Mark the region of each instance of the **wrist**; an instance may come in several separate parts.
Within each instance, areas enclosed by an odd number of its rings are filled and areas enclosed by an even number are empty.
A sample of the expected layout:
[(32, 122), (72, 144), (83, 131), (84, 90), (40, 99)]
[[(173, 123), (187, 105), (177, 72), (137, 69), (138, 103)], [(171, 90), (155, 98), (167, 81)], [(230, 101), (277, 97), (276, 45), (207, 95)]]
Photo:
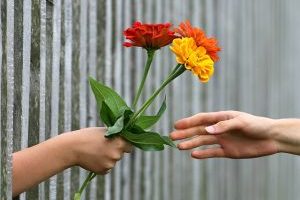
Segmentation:
[(300, 120), (298, 119), (278, 119), (277, 121), (276, 119), (272, 127), (272, 131), (273, 137), (275, 140), (277, 144), (278, 148), (278, 152), (295, 154), (300, 155)]
[(58, 135), (56, 139), (57, 139), (58, 143), (57, 148), (58, 153), (57, 153), (64, 168), (67, 168), (75, 166), (77, 163), (77, 153), (76, 155), (77, 138), (76, 140), (78, 134), (77, 131), (71, 131), (73, 132), (64, 133), (60, 135)]

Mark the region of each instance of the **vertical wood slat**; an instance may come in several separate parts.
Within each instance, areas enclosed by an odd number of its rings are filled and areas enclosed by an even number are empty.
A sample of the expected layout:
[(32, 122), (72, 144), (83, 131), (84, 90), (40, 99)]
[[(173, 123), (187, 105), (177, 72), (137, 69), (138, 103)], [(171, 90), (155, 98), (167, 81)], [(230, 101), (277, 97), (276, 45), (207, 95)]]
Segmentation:
[[(136, 192), (133, 192), (133, 200), (140, 200), (142, 197), (142, 192), (143, 184), (141, 179), (142, 175), (142, 153), (140, 150), (136, 149), (135, 151), (134, 149), (134, 161), (133, 184), (133, 188), (135, 188)], [(139, 49), (135, 49), (134, 51), (135, 55), (135, 69), (136, 67), (135, 74), (136, 74), (135, 79), (135, 88), (134, 95), (136, 94), (138, 85), (139, 84), (141, 80), (141, 76), (138, 75), (142, 73), (143, 67), (143, 53), (144, 52)], [(137, 0), (136, 0), (134, 2), (135, 15), (135, 19), (139, 21), (143, 21), (143, 1)], [(141, 106), (140, 100), (137, 104), (137, 107)], [(140, 99), (143, 99), (143, 95), (141, 95)]]
[[(192, 161), (193, 166), (192, 170), (193, 174), (192, 179), (192, 199), (194, 200), (198, 200), (200, 196), (201, 197), (202, 197), (201, 190), (201, 184), (200, 182), (202, 178), (201, 173), (202, 167), (200, 162), (193, 160), (195, 161)], [(195, 111), (191, 111), (195, 114), (195, 112), (200, 112), (202, 108), (201, 109), (201, 105), (200, 94), (201, 86), (199, 83), (199, 81), (194, 78), (193, 77), (192, 84), (193, 95), (191, 103), (194, 107)], [(200, 26), (201, 28), (201, 15), (203, 11), (202, 10), (200, 4), (203, 1), (193, 1), (193, 9), (191, 19), (191, 23), (192, 23), (196, 26)]]
[(6, 1), (7, 5), (6, 9), (7, 13), (7, 17), (6, 26), (7, 26), (6, 33), (7, 47), (6, 45), (7, 51), (6, 57), (7, 65), (6, 63), (7, 69), (7, 78), (6, 76), (7, 84), (7, 110), (6, 135), (1, 139), (4, 139), (6, 144), (6, 149), (4, 150), (5, 154), (4, 156), (6, 159), (6, 163), (4, 163), (4, 172), (3, 174), (5, 179), (6, 185), (2, 185), (5, 192), (4, 196), (8, 199), (12, 199), (12, 162), (13, 140), (13, 121), (14, 99), (14, 55), (14, 15), (15, 17), (14, 8), (14, 1)]
[[(52, 109), (51, 104), (52, 104), (51, 100), (52, 96), (51, 97), (52, 85), (52, 75), (53, 55), (53, 51), (54, 51), (53, 47), (54, 31), (53, 33), (54, 25), (54, 5), (50, 3), (46, 0), (45, 2), (45, 6), (44, 10), (46, 31), (45, 38), (45, 45), (46, 45), (44, 54), (45, 53), (46, 54), (45, 58), (46, 62), (45, 77), (45, 91), (44, 89), (45, 95), (45, 108), (43, 116), (45, 116), (45, 132), (40, 134), (41, 139), (45, 136), (44, 140), (45, 139), (47, 139), (51, 138), (51, 111)], [(44, 191), (45, 199), (49, 199), (50, 197), (50, 179), (45, 182), (45, 186)], [(43, 92), (43, 88), (41, 88), (39, 92)], [(40, 80), (40, 84), (42, 84), (43, 80)], [(42, 8), (40, 12), (44, 12), (42, 10)]]
[[(171, 194), (172, 190), (171, 185), (173, 181), (172, 176), (170, 176), (171, 172), (170, 168), (171, 168), (170, 158), (171, 156), (171, 150), (167, 148), (166, 148), (163, 153), (163, 159), (162, 163), (163, 165), (163, 169), (161, 169), (163, 174), (162, 177), (162, 185), (161, 189), (162, 195), (161, 194), (162, 199), (167, 200), (173, 199)], [(169, 108), (165, 112), (164, 116), (162, 116), (162, 122), (160, 123), (164, 124), (163, 129), (163, 133), (167, 136), (170, 129), (170, 120), (173, 120), (169, 117), (173, 114), (170, 108), (172, 104), (171, 103), (171, 92), (172, 86), (169, 86), (166, 90), (167, 100), (166, 102)], [(171, 66), (172, 68), (172, 63), (171, 61), (172, 59), (170, 51), (166, 50), (168, 51), (163, 51), (161, 52), (165, 54), (161, 57), (163, 57), (162, 66), (162, 74), (163, 78), (169, 73)], [(162, 21), (166, 22), (171, 21), (171, 9), (166, 9), (164, 12), (164, 20)], [(160, 6), (164, 7), (170, 5), (171, 1), (172, 0), (167, 0), (163, 2), (165, 4)]]
[[(47, 36), (46, 29), (46, 0), (41, 0), (40, 3), (40, 19), (41, 23), (40, 32), (40, 100), (39, 123), (39, 142), (41, 142), (45, 141), (46, 137), (46, 132), (45, 134), (46, 129), (45, 125), (46, 121), (45, 117), (46, 109), (46, 40)], [(44, 182), (39, 185), (39, 199), (41, 200), (45, 200), (45, 184)]]
[[(88, 38), (88, 46), (89, 44), (88, 53), (89, 53), (88, 58), (88, 70), (89, 76), (96, 78), (97, 60), (97, 1), (92, 0), (88, 0), (88, 15), (89, 19), (88, 28), (89, 33)], [(95, 127), (97, 123), (97, 112), (96, 103), (94, 99), (94, 97), (91, 91), (92, 90), (88, 90), (89, 104), (88, 108), (89, 118), (89, 122), (88, 126), (92, 126)], [(97, 180), (95, 177), (90, 184), (90, 190), (89, 199), (97, 199)]]
[[(2, 103), (2, 95), (3, 97), (2, 91), (3, 77), (2, 79), (3, 61), (3, 56), (4, 52), (3, 45), (3, 41), (4, 41), (2, 37), (3, 37), (2, 28), (2, 14), (1, 12), (0, 17), (0, 137), (3, 138), (4, 138), (4, 134), (2, 132), (2, 110), (4, 110)], [(3, 161), (2, 163), (2, 158), (0, 158), (0, 188), (2, 188), (2, 180), (4, 179), (2, 176), (2, 171), (4, 168)], [(0, 152), (2, 155), (3, 150), (2, 150), (4, 142), (1, 138), (0, 143)], [(0, 189), (0, 196), (4, 196), (3, 191), (4, 190)], [(0, 2), (0, 9), (2, 13), (3, 11), (2, 8), (2, 2)]]
[[(180, 200), (182, 191), (181, 184), (181, 156), (179, 151), (172, 151), (173, 160), (172, 165), (172, 171), (174, 178), (173, 177), (172, 188), (172, 195), (171, 199), (178, 200)], [(181, 114), (182, 98), (182, 90), (181, 86), (182, 80), (182, 76), (181, 76), (175, 80), (172, 84), (172, 92), (173, 94), (172, 99), (173, 105), (171, 106), (176, 106), (176, 110), (175, 108), (172, 115), (173, 116), (173, 120), (175, 120), (179, 119)], [(181, 4), (180, 0), (173, 0), (175, 1), (171, 1), (172, 9), (173, 7), (172, 12), (171, 19), (173, 23), (178, 24), (180, 21), (177, 16), (182, 16)], [(173, 59), (171, 61), (171, 66), (174, 66), (174, 55), (171, 55)]]
[[(122, 36), (122, 30), (123, 24), (122, 26), (123, 14), (123, 8), (122, 10), (123, 5), (124, 5), (122, 0), (116, 0), (115, 3), (116, 9), (115, 7), (114, 29), (115, 27), (113, 34), (114, 40), (114, 51), (112, 52), (114, 56), (114, 63), (113, 67), (114, 71), (114, 74), (112, 78), (114, 84), (113, 87), (119, 94), (123, 94), (122, 85), (123, 85), (122, 66), (123, 68), (122, 61), (123, 58), (122, 53), (123, 53), (121, 40)], [(114, 196), (114, 200), (121, 200), (121, 173), (122, 161), (118, 163), (117, 163), (113, 171), (114, 171), (114, 186), (113, 184), (114, 189), (113, 192)]]
[[(3, 136), (2, 131), (2, 80), (2, 64), (3, 50), (2, 27), (2, 13), (0, 13), (0, 138), (4, 137)], [(0, 158), (0, 188), (3, 188), (2, 187), (2, 167), (3, 169), (2, 162), (2, 158)], [(2, 155), (2, 139), (0, 142), (0, 152)], [(1, 12), (3, 12), (2, 7), (2, 2), (0, 2), (0, 8)], [(4, 196), (4, 194), (2, 194), (2, 190), (0, 189), (0, 196)]]
[[(152, 152), (142, 152), (142, 154), (144, 162), (142, 166), (143, 182), (143, 190), (142, 199), (147, 200), (152, 200), (153, 189), (152, 178), (153, 156)], [(153, 1), (144, 1), (144, 17), (143, 21), (146, 23), (150, 23), (153, 21), (153, 17), (155, 16), (152, 15), (153, 9)], [(152, 67), (151, 72), (148, 76), (148, 81), (144, 88), (143, 97), (141, 102), (144, 102), (148, 97), (152, 90), (153, 86), (149, 80), (153, 80), (153, 69)], [(144, 49), (142, 51), (142, 55), (145, 59), (144, 58), (144, 63), (140, 66), (136, 66), (141, 68), (144, 69), (144, 64), (146, 61), (146, 53)], [(140, 74), (143, 74), (143, 69), (142, 71)], [(145, 111), (149, 113), (149, 110)], [(151, 108), (153, 108), (152, 105)]]
[[(53, 21), (53, 41), (52, 64), (52, 72), (51, 99), (51, 137), (55, 137), (58, 133), (58, 126), (59, 114), (58, 116), (59, 110), (59, 87), (60, 65), (60, 56), (61, 50), (60, 52), (61, 44), (61, 0), (56, 0), (55, 2), (54, 0)], [(54, 176), (50, 178), (50, 185), (49, 192), (50, 200), (55, 200), (57, 195), (57, 176)]]
[[(98, 2), (97, 0), (96, 21), (97, 25), (96, 36), (97, 41), (96, 44), (97, 44), (96, 49), (97, 49), (96, 56), (96, 61), (97, 61), (96, 65), (96, 69), (97, 79), (104, 83), (105, 83), (106, 79), (106, 72), (105, 68), (106, 66), (105, 62), (106, 62), (105, 56), (106, 46), (106, 35), (106, 18), (107, 10), (102, 8), (106, 8), (106, 5), (107, 1), (105, 0), (99, 0)], [(99, 119), (98, 112), (97, 115), (97, 123), (98, 125), (102, 125), (101, 121)], [(104, 181), (104, 177), (98, 177), (99, 182), (100, 181)], [(101, 189), (98, 193), (98, 195), (102, 195), (103, 193)]]
[[(160, 159), (162, 154), (159, 151), (158, 153), (154, 153), (153, 158), (153, 170), (152, 168), (153, 179), (152, 183), (153, 187), (152, 197), (151, 199), (155, 200), (159, 200), (160, 198), (160, 184), (161, 180), (160, 178), (161, 174)], [(156, 52), (155, 58), (153, 62), (153, 66), (151, 71), (154, 75), (154, 78), (150, 79), (148, 79), (147, 83), (149, 84), (153, 81), (155, 82), (153, 83), (152, 83), (154, 87), (152, 91), (160, 86), (161, 82), (164, 77), (160, 77), (163, 75), (162, 71), (163, 71), (161, 63), (162, 63), (162, 57), (161, 52)], [(154, 3), (153, 16), (154, 14), (153, 22), (158, 23), (165, 23), (165, 21), (161, 19), (163, 14), (162, 9), (162, 2), (157, 0)], [(157, 112), (162, 102), (164, 97), (165, 91), (164, 89), (163, 94), (154, 101), (154, 107), (153, 105), (154, 111), (152, 112)], [(161, 126), (161, 125), (160, 121), (158, 124), (154, 126), (155, 129), (158, 133), (163, 134)]]
[[(87, 126), (87, 52), (87, 47), (88, 49), (87, 40), (88, 35), (87, 37), (88, 31), (87, 33), (88, 7), (88, 2), (85, 0), (80, 0), (80, 45), (79, 50), (80, 48), (79, 61), (80, 77), (79, 98), (79, 118), (80, 128), (83, 128)], [(86, 171), (84, 169), (80, 169), (79, 178), (80, 178), (79, 185), (82, 185), (87, 175)], [(82, 195), (82, 199), (85, 200), (86, 198), (86, 190)]]
[(23, 21), (23, 58), (22, 85), (22, 125), (21, 123), (22, 128), (21, 149), (23, 149), (27, 147), (28, 143), (27, 144), (28, 138), (28, 130), (29, 106), (30, 74), (30, 63), (31, 41), (31, 2), (30, 0), (26, 0), (24, 1), (23, 12), (23, 19), (27, 19)]
[[(81, 16), (80, 7), (81, 1), (79, 0), (72, 0), (72, 39), (73, 37), (72, 44), (72, 92), (71, 90), (72, 95), (71, 100), (72, 98), (72, 112), (71, 110), (72, 116), (72, 130), (80, 129), (80, 83), (81, 85), (80, 78), (80, 67), (79, 63), (81, 58), (80, 57), (80, 28), (81, 30), (80, 24), (80, 20)], [(76, 167), (72, 169), (71, 170), (71, 193), (70, 195), (72, 199), (74, 194), (77, 191), (80, 186), (80, 174), (79, 169), (80, 168)]]
[[(198, 78), (189, 73), (185, 73), (179, 77), (178, 80), (174, 80), (179, 83), (178, 87), (174, 88), (174, 89), (179, 92), (177, 93), (178, 97), (176, 98), (179, 104), (178, 109), (179, 109), (178, 116), (174, 119), (176, 120), (182, 117), (182, 116), (189, 115), (189, 109), (188, 105), (190, 104), (190, 95), (191, 89), (186, 89), (190, 87), (190, 82), (193, 79)], [(181, 182), (180, 187), (180, 191), (178, 191), (178, 195), (179, 195), (178, 199), (185, 199), (183, 198), (191, 199), (190, 192), (189, 188), (183, 188), (182, 185), (190, 185), (188, 184), (189, 178), (190, 164), (191, 163), (186, 161), (190, 161), (190, 155), (188, 154), (183, 154), (179, 152), (177, 156), (179, 157), (177, 159), (180, 164), (179, 172), (172, 172), (175, 173), (179, 173), (180, 180)], [(181, 3), (182, 2), (178, 1), (176, 6), (178, 6), (178, 15), (182, 16), (185, 19), (190, 19), (190, 15), (189, 10), (188, 12), (190, 2), (186, 2), (185, 4), (180, 5)], [(179, 19), (175, 19), (176, 26), (180, 23)], [(174, 55), (172, 55), (173, 57), (173, 61), (175, 61), (174, 59)], [(190, 71), (185, 71), (188, 72)]]
[[(105, 7), (106, 13), (105, 12), (106, 17), (105, 26), (105, 36), (106, 40), (105, 45), (105, 79), (104, 83), (109, 86), (112, 86), (112, 57), (111, 53), (112, 49), (112, 0), (107, 0), (106, 3)], [(104, 196), (104, 200), (112, 200), (111, 193), (112, 177), (110, 173), (105, 177)]]
[[(72, 31), (72, 1), (70, 0), (65, 0), (64, 3), (64, 30), (65, 46), (64, 69), (64, 131), (69, 132), (67, 131), (71, 131), (72, 121), (72, 66), (72, 42), (73, 38)], [(63, 177), (64, 183), (64, 200), (69, 200), (72, 198), (71, 191), (71, 169), (67, 169), (64, 173)]]
[[(123, 54), (124, 56), (123, 61), (127, 60), (126, 62), (122, 62), (123, 78), (123, 91), (125, 102), (129, 105), (131, 105), (132, 101), (131, 94), (131, 79), (133, 78), (132, 69), (131, 50), (133, 49), (124, 49)], [(131, 168), (131, 155), (127, 154), (126, 153), (123, 157), (123, 165), (121, 173), (121, 186), (122, 200), (132, 200), (132, 195), (130, 190), (132, 176), (130, 168)], [(130, 3), (130, 0), (125, 0), (124, 3), (123, 7), (127, 8), (127, 12), (124, 13), (124, 19), (123, 28), (128, 27), (131, 25), (131, 17), (132, 11)], [(120, 40), (121, 44), (122, 44), (122, 39)]]
[[(29, 128), (28, 130), (29, 122), (29, 106), (30, 84), (30, 60), (31, 54), (30, 56), (31, 50), (31, 1), (25, 0), (23, 6), (23, 55), (22, 84), (22, 106), (21, 127), (21, 149), (27, 148), (28, 144), (28, 134)], [(21, 200), (25, 200), (26, 198), (25, 193), (23, 193), (19, 196)]]

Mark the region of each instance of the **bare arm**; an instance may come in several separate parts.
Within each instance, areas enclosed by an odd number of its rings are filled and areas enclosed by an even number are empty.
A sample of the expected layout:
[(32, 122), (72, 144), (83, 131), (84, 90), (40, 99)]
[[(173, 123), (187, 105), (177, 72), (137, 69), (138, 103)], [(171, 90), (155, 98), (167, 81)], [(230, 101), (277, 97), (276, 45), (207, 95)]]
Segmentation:
[(107, 139), (104, 136), (105, 128), (87, 128), (59, 135), (42, 143), (36, 145), (13, 154), (13, 197), (54, 175), (70, 167), (78, 165), (88, 170), (101, 174), (106, 174), (110, 169), (114, 167), (115, 163), (120, 160), (124, 152), (131, 152), (131, 146), (121, 138)]
[[(200, 159), (215, 157), (242, 158), (250, 158), (274, 154), (279, 152), (283, 152), (300, 155), (300, 119), (281, 119), (277, 120), (268, 118), (251, 115), (250, 114), (236, 111), (220, 111), (222, 112), (200, 113), (188, 118), (182, 119), (176, 122), (175, 126), (176, 130), (170, 134), (173, 140), (188, 139), (179, 143), (178, 147), (183, 150), (195, 149), (192, 152), (192, 157)], [(208, 148), (200, 150), (195, 148), (205, 145), (218, 145), (218, 147)]]

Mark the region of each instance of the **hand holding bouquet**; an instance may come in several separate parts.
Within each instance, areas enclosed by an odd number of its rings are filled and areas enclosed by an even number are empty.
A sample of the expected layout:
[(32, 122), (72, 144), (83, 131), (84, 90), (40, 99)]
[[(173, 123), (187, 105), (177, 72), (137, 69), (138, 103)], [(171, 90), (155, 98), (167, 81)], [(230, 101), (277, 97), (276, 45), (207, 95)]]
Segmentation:
[[(189, 21), (184, 22), (186, 23), (181, 23), (178, 28), (172, 28), (171, 23), (161, 24), (143, 24), (139, 22), (135, 22), (132, 26), (124, 31), (124, 35), (128, 41), (123, 44), (126, 47), (141, 47), (145, 49), (147, 53), (147, 58), (142, 79), (132, 105), (130, 106), (112, 89), (90, 78), (90, 84), (96, 99), (99, 112), (102, 121), (107, 127), (106, 137), (120, 136), (135, 146), (145, 151), (159, 151), (164, 149), (164, 145), (168, 145), (172, 147), (176, 147), (172, 141), (167, 136), (163, 136), (151, 130), (152, 126), (157, 123), (166, 109), (165, 99), (156, 115), (151, 116), (143, 114), (164, 88), (175, 79), (187, 70), (190, 71), (199, 78), (201, 82), (208, 82), (214, 71), (214, 64), (219, 58), (217, 55), (220, 49), (215, 38), (208, 38), (200, 28), (192, 27)], [(171, 44), (170, 50), (176, 55), (177, 64), (170, 72), (162, 83), (160, 87), (156, 89), (152, 95), (142, 105), (138, 110), (136, 107), (143, 89), (155, 54), (161, 47)], [(80, 199), (81, 194), (87, 185), (97, 174), (90, 172), (89, 176), (76, 194), (74, 198), (76, 200)]]

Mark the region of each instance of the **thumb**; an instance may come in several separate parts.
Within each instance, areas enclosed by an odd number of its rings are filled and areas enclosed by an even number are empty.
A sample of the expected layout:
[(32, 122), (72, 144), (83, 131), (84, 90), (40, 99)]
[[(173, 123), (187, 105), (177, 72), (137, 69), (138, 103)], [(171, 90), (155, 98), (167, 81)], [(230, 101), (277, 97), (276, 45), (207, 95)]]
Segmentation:
[(238, 129), (241, 127), (241, 122), (236, 118), (232, 118), (234, 119), (224, 120), (226, 121), (221, 121), (216, 124), (206, 127), (205, 128), (206, 131), (211, 134), (219, 134), (230, 131)]

